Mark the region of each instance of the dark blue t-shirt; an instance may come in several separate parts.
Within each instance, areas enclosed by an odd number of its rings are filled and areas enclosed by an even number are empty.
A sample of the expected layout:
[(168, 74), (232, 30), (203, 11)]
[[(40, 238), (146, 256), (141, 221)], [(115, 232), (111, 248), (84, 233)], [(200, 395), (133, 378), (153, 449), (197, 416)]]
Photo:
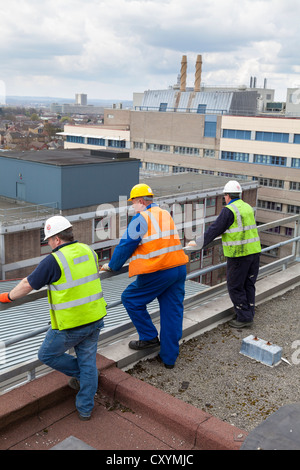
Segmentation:
[[(34, 290), (38, 290), (43, 287), (52, 283), (58, 281), (61, 276), (61, 270), (55, 258), (52, 254), (50, 254), (44, 258), (35, 269), (27, 278), (30, 285)], [(77, 243), (77, 241), (74, 242), (66, 243), (54, 249), (52, 252), (56, 252), (57, 251), (64, 246), (68, 245), (72, 243)]]

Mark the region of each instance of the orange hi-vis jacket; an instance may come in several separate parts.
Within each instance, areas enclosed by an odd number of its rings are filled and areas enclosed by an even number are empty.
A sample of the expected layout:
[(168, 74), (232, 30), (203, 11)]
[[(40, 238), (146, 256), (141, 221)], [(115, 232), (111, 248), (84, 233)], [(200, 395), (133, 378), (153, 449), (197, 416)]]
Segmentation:
[(189, 260), (188, 256), (184, 253), (175, 224), (168, 211), (161, 209), (157, 205), (147, 210), (140, 213), (146, 220), (148, 228), (140, 243), (132, 255), (129, 261), (129, 277), (141, 274), (150, 273), (182, 265), (187, 264)]

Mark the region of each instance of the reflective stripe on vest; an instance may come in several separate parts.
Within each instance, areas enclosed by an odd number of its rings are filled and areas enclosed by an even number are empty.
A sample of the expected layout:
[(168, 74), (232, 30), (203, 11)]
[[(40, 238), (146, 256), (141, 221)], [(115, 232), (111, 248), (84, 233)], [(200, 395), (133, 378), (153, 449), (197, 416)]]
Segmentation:
[(148, 228), (147, 232), (142, 239), (139, 245), (130, 259), (129, 270), (129, 276), (153, 272), (158, 270), (165, 269), (186, 264), (189, 260), (182, 248), (178, 233), (173, 220), (168, 212), (157, 207), (153, 207), (141, 213), (147, 222)]
[(139, 259), (149, 259), (165, 254), (177, 251), (182, 250), (182, 246), (180, 245), (176, 245), (178, 246), (171, 246), (157, 250), (147, 254), (138, 254), (134, 256), (129, 260), (132, 261)]
[(234, 246), (241, 245), (245, 244), (252, 243), (259, 241), (260, 241), (259, 237), (254, 238), (245, 240), (232, 241), (228, 242), (223, 242), (223, 246)]
[(233, 233), (251, 230), (257, 228), (256, 224), (248, 226), (243, 227), (241, 215), (239, 210), (235, 204), (231, 204), (230, 206), (235, 209), (234, 210), (235, 214), (236, 214), (238, 227), (230, 229), (229, 229), (224, 233)]
[(50, 307), (51, 324), (53, 329), (67, 329), (93, 322), (98, 320), (106, 315), (106, 303), (103, 296), (98, 268), (98, 262), (96, 253), (89, 247), (83, 244), (76, 243), (74, 244), (66, 245), (56, 252), (52, 254), (56, 259), (61, 269), (62, 274), (58, 281), (48, 286), (48, 299)]
[[(49, 289), (55, 291), (64, 290), (70, 288), (79, 286), (86, 283), (90, 282), (99, 278), (100, 280), (100, 273), (98, 272), (82, 278), (77, 280), (73, 280), (70, 268), (67, 261), (65, 256), (61, 251), (57, 251), (56, 254), (62, 264), (67, 282), (58, 285), (54, 284), (49, 285)], [(84, 255), (73, 259), (74, 264), (77, 265), (84, 262), (89, 260), (88, 255)], [(95, 262), (97, 266), (97, 258), (95, 257), (95, 253), (91, 250), (93, 254)]]

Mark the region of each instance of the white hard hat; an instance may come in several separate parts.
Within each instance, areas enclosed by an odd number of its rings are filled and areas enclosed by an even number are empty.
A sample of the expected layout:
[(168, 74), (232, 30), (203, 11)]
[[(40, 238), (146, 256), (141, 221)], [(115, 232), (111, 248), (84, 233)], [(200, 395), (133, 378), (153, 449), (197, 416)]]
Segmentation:
[(227, 194), (234, 193), (242, 193), (242, 189), (238, 181), (232, 180), (228, 182), (227, 182), (225, 186), (224, 185), (223, 193)]
[(53, 216), (46, 221), (44, 228), (44, 232), (45, 236), (44, 240), (46, 240), (52, 236), (53, 236), (67, 229), (68, 228), (72, 227), (71, 223), (64, 217), (62, 216)]

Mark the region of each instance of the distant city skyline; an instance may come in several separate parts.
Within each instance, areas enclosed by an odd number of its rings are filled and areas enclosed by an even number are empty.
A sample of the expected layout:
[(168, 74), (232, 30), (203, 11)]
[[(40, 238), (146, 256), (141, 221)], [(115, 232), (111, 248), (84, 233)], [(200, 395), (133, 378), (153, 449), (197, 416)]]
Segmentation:
[(193, 86), (197, 54), (202, 54), (202, 83), (208, 86), (230, 86), (249, 85), (250, 77), (255, 75), (258, 87), (262, 87), (266, 77), (268, 88), (275, 89), (275, 100), (284, 101), (286, 97), (286, 88), (300, 88), (299, 37), (300, 2), (293, 0), (207, 0), (110, 0), (45, 0), (42, 5), (36, 0), (11, 0), (0, 6), (1, 23), (0, 38), (1, 44), (0, 95), (29, 96), (47, 96), (73, 99), (76, 93), (86, 93), (89, 99), (100, 99), (131, 100), (134, 92), (142, 92), (148, 89), (165, 89), (175, 84), (180, 71), (182, 54), (187, 56), (187, 86)]

